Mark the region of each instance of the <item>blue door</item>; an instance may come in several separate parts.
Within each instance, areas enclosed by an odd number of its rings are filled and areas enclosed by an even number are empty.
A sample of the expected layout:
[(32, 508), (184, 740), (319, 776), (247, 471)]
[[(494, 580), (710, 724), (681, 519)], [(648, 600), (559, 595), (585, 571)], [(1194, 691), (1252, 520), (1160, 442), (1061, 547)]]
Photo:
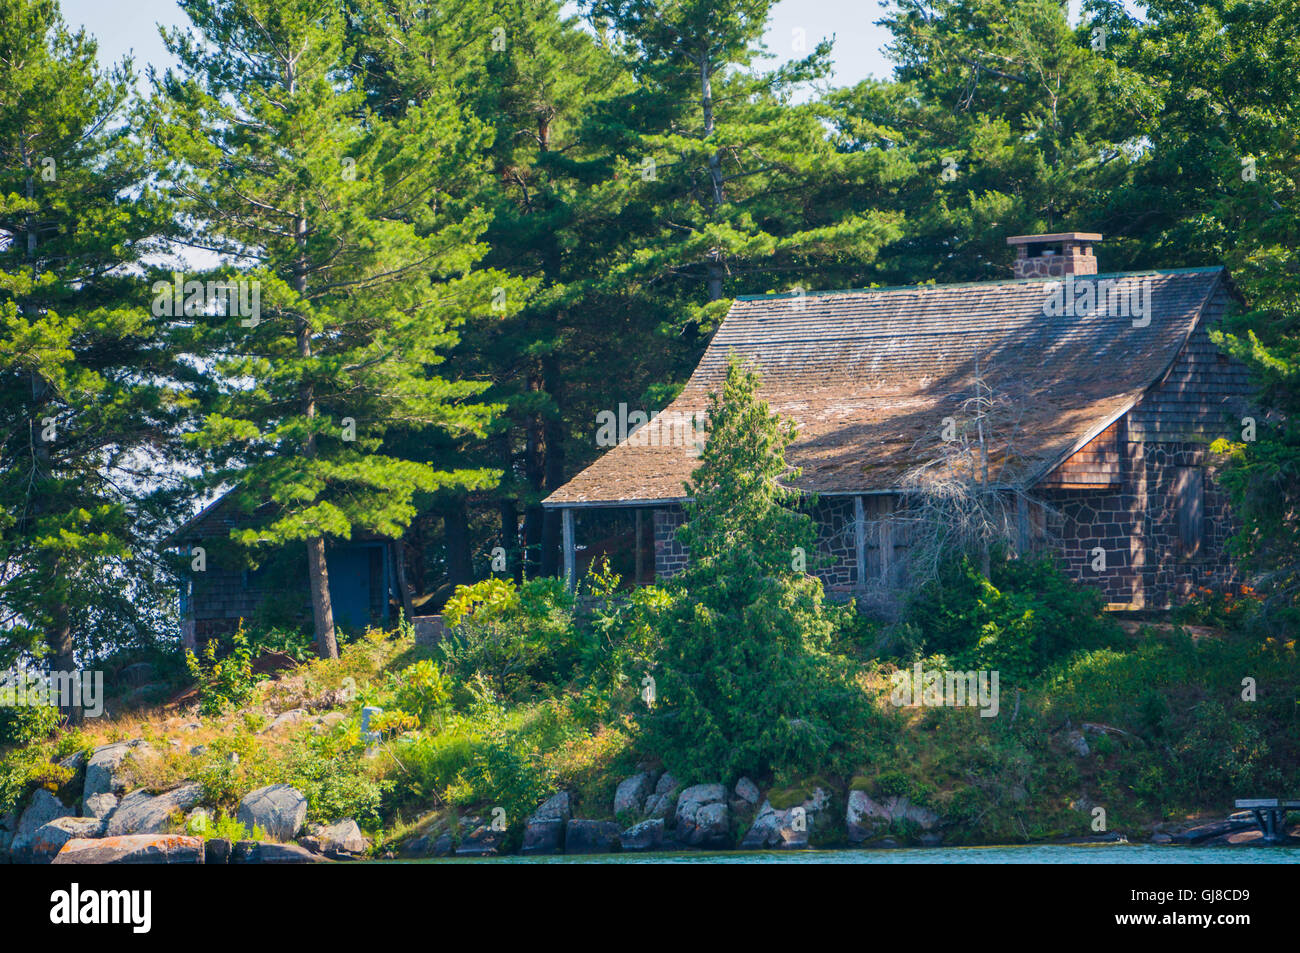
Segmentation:
[(336, 625), (355, 633), (365, 628), (371, 622), (371, 551), (373, 546), (355, 546), (333, 547), (327, 553), (327, 567), (333, 618)]

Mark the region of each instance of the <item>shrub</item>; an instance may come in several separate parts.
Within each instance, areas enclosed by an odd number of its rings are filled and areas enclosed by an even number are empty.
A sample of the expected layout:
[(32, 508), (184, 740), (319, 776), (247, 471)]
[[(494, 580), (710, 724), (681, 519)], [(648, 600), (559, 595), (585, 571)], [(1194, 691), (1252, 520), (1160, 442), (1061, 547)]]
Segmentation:
[(198, 682), (200, 693), (200, 711), (205, 715), (216, 716), (244, 704), (252, 694), (254, 687), (259, 679), (252, 671), (252, 651), (241, 622), (232, 639), (231, 651), (220, 661), (217, 656), (217, 639), (209, 640), (203, 650), (203, 662), (190, 651), (186, 650), (186, 663), (191, 676)]
[(1117, 635), (1116, 623), (1104, 614), (1104, 596), (1097, 590), (1073, 582), (1049, 559), (996, 560), (990, 578), (985, 578), (968, 558), (962, 558), (946, 565), (937, 580), (921, 589), (909, 602), (908, 621), (920, 629), (926, 652), (946, 655), (958, 668), (998, 670), (1004, 680), (1024, 681), (1070, 653), (1108, 645)]
[(559, 684), (571, 677), (580, 653), (572, 622), (572, 597), (554, 580), (532, 580), (517, 590), (510, 580), (489, 579), (469, 587), (459, 587), (443, 616), (450, 620), (451, 630), (438, 646), (448, 669), (464, 686), (477, 674), (487, 680), (497, 694), (505, 698), (522, 699), (539, 683)]

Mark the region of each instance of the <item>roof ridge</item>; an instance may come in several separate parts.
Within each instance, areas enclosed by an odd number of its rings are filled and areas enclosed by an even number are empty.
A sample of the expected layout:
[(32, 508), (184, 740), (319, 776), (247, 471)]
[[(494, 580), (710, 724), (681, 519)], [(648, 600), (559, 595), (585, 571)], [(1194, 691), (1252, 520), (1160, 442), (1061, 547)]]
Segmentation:
[[(736, 295), (732, 301), (776, 301), (790, 298), (906, 291), (940, 290), (1001, 285), (1024, 285), (1036, 283), (1060, 283), (1064, 277), (1036, 277), (1019, 279), (993, 279), (981, 281), (870, 287), (799, 292), (775, 292), (751, 295)], [(1226, 265), (1217, 265), (1170, 269), (1147, 269), (1072, 276), (1076, 279), (1098, 279), (1131, 277), (1147, 275), (1172, 275), (1226, 272)]]

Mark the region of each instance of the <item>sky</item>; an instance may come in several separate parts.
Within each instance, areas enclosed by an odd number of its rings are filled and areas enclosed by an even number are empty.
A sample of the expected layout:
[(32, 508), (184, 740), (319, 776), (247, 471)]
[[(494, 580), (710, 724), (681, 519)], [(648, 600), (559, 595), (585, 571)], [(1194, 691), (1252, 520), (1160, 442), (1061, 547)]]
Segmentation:
[[(881, 50), (888, 39), (888, 32), (874, 23), (882, 16), (880, 0), (781, 0), (776, 4), (765, 41), (778, 62), (796, 57), (795, 30), (802, 30), (809, 50), (823, 37), (836, 36), (834, 85), (852, 85), (869, 75), (884, 79), (891, 70)], [(162, 67), (171, 63), (159, 36), (156, 24), (179, 25), (186, 20), (174, 0), (62, 0), (63, 17), (73, 26), (83, 26), (100, 41), (100, 61), (105, 64), (118, 61), (129, 52), (134, 52), (137, 71), (143, 74), (147, 63)]]

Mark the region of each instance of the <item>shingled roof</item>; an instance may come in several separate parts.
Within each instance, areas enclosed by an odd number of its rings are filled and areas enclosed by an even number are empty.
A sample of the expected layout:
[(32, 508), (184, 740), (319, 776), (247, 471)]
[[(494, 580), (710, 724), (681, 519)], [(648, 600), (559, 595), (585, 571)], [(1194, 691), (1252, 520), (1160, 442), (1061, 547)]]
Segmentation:
[[(825, 495), (889, 492), (927, 456), (927, 447), (939, 441), (940, 421), (974, 393), (975, 369), (994, 392), (1014, 397), (1018, 411), (1020, 466), (1032, 484), (1128, 410), (1168, 370), (1227, 274), (1218, 267), (1073, 277), (1076, 285), (1106, 281), (1123, 295), (1149, 281), (1150, 323), (1136, 328), (1130, 316), (1094, 309), (1092, 313), (1049, 316), (1045, 303), (1061, 287), (1060, 279), (1035, 279), (737, 298), (680, 396), (666, 410), (677, 419), (704, 411), (708, 391), (717, 390), (732, 352), (761, 373), (760, 396), (800, 428), (787, 459), (803, 470), (796, 486)], [(685, 499), (684, 486), (699, 459), (691, 446), (661, 438), (663, 416), (602, 456), (543, 502), (550, 507), (661, 503)]]

